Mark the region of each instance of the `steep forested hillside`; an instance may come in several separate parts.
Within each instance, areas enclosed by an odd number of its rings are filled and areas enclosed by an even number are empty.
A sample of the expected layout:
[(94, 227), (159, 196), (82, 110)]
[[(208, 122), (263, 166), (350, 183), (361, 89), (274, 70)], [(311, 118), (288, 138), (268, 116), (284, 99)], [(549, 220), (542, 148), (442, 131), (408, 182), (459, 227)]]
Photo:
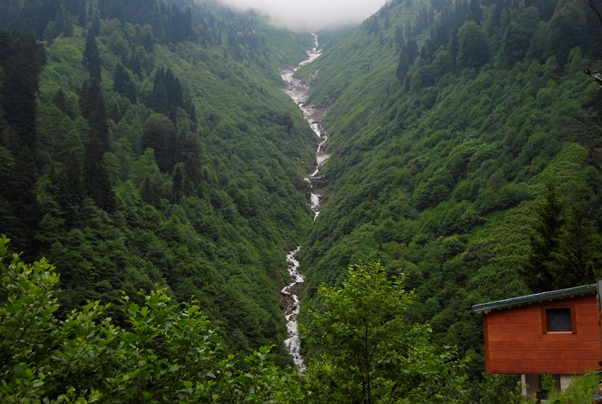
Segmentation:
[(44, 256), (59, 268), (61, 316), (92, 299), (114, 304), (105, 312), (120, 323), (125, 320), (120, 303), (121, 290), (140, 302), (139, 289), (146, 292), (166, 285), (177, 300), (196, 298), (234, 352), (272, 344), (283, 361), (287, 358), (281, 342), (287, 335), (279, 305), (279, 288), (287, 279), (285, 253), (300, 241), (312, 218), (306, 197), (308, 186), (302, 179), (313, 163), (311, 148), (314, 136), (297, 108), (282, 91), (278, 68), (304, 59), (304, 45), (311, 45), (310, 34), (296, 34), (269, 27), (255, 13), (239, 14), (213, 3), (126, 1), (32, 1), (2, 2), (0, 11), (0, 67), (0, 177), (0, 232), (11, 238), (11, 248), (29, 259)]
[[(331, 158), (320, 172), (326, 205), (312, 227), (307, 197), (311, 185), (302, 178), (313, 168), (315, 137), (301, 113), (283, 91), (278, 69), (301, 61), (312, 36), (272, 27), (256, 12), (238, 13), (211, 1), (175, 0), (21, 0), (0, 3), (0, 394), (3, 401), (94, 402), (371, 402), (519, 403), (514, 378), (484, 377), (481, 318), (471, 312), (471, 304), (592, 282), (601, 272), (602, 188), (602, 141), (600, 136), (602, 93), (583, 69), (602, 70), (602, 25), (585, 0), (392, 0), (356, 29), (324, 32), (320, 40), (329, 42), (319, 59), (296, 73), (312, 83), (310, 102), (325, 108)], [(277, 293), (287, 278), (285, 252), (300, 243), (301, 271), (307, 275), (302, 315), (307, 369), (304, 375), (285, 367), (289, 362), (282, 342), (286, 334)]]
[(471, 376), (478, 381), (483, 368), (481, 318), (470, 311), (472, 304), (591, 282), (600, 274), (601, 193), (600, 128), (601, 96), (596, 82), (582, 72), (586, 67), (596, 72), (602, 65), (602, 26), (586, 1), (402, 1), (391, 1), (347, 38), (328, 50), (317, 61), (298, 72), (312, 80), (311, 102), (330, 108), (324, 121), (331, 134), (327, 149), (333, 155), (321, 172), (328, 184), (320, 191), (331, 196), (300, 252), (302, 269), (307, 275), (306, 297), (312, 299), (320, 283), (339, 284), (346, 276), (345, 268), (352, 262), (378, 260), (392, 273), (400, 267), (407, 276), (406, 288), (416, 289), (419, 302), (411, 309), (407, 319), (430, 322), (438, 346), (457, 345), (462, 355), (471, 358)]

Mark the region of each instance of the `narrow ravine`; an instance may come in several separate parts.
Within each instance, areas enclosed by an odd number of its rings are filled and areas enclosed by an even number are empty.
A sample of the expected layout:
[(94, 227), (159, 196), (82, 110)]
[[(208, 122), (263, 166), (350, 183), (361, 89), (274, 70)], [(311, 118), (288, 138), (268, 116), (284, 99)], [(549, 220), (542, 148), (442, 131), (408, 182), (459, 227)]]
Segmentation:
[(293, 281), (292, 283), (282, 289), (281, 293), (284, 297), (285, 305), (284, 314), (286, 322), (288, 337), (284, 342), (299, 372), (303, 372), (305, 368), (300, 351), (301, 346), (298, 331), (298, 325), (297, 320), (300, 310), (300, 303), (298, 295), (303, 287), (305, 279), (303, 275), (299, 273), (299, 263), (295, 258), (295, 254), (299, 251), (300, 246), (286, 256), (289, 273)]
[[(317, 35), (313, 33), (314, 39), (314, 47), (307, 52), (308, 58), (302, 62), (295, 68), (281, 71), (281, 76), (287, 84), (284, 90), (301, 109), (305, 118), (310, 124), (317, 137), (316, 160), (316, 169), (304, 179), (313, 185), (315, 180), (319, 180), (318, 172), (330, 156), (324, 152), (324, 146), (328, 139), (328, 134), (321, 124), (322, 119), (326, 113), (326, 109), (318, 109), (311, 105), (306, 104), (309, 94), (309, 85), (294, 77), (296, 70), (318, 58), (321, 53)], [(293, 282), (282, 289), (281, 293), (284, 303), (284, 314), (286, 321), (288, 337), (284, 342), (299, 372), (305, 372), (305, 366), (300, 351), (301, 350), (297, 319), (300, 309), (299, 294), (303, 288), (305, 277), (299, 271), (299, 263), (295, 257), (301, 247), (298, 247), (287, 255), (288, 271)], [(309, 202), (314, 214), (315, 221), (320, 211), (323, 196), (312, 191), (309, 198)]]

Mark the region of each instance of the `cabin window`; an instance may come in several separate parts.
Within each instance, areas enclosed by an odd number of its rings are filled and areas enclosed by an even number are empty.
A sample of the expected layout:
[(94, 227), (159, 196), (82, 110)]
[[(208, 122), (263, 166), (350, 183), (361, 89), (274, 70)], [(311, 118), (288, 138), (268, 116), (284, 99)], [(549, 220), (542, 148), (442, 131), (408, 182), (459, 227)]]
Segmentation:
[(546, 331), (551, 332), (574, 331), (572, 322), (571, 309), (569, 308), (548, 308), (545, 310), (546, 316)]

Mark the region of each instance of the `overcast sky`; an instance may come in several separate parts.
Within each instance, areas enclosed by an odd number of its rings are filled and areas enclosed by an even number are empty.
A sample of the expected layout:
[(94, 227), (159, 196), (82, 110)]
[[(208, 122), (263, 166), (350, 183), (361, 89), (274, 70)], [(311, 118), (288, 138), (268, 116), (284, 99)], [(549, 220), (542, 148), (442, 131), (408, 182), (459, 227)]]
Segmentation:
[(225, 3), (240, 8), (251, 8), (262, 10), (273, 17), (274, 22), (294, 28), (300, 28), (312, 30), (317, 30), (321, 28), (334, 27), (348, 24), (361, 22), (373, 14), (385, 4), (385, 0), (221, 0)]

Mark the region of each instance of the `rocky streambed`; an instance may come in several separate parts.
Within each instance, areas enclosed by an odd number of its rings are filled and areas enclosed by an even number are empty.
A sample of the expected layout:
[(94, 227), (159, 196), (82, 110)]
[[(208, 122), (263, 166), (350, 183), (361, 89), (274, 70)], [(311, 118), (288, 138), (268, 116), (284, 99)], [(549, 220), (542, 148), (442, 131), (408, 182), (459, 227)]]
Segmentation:
[[(316, 144), (316, 169), (305, 178), (312, 186), (312, 190), (309, 196), (309, 203), (315, 215), (314, 220), (318, 217), (323, 200), (323, 196), (312, 191), (314, 184), (322, 179), (318, 174), (320, 169), (330, 156), (324, 152), (324, 147), (328, 139), (328, 134), (321, 122), (328, 109), (320, 109), (308, 104), (310, 85), (293, 76), (297, 69), (317, 59), (321, 53), (317, 37), (314, 33), (314, 47), (307, 52), (308, 58), (301, 63), (297, 67), (281, 71), (281, 76), (287, 84), (284, 90), (300, 108), (305, 118), (310, 124), (317, 137)], [(299, 263), (296, 259), (296, 255), (301, 247), (298, 247), (294, 250), (289, 252), (286, 258), (289, 272), (292, 282), (281, 290), (281, 303), (286, 321), (288, 334), (285, 344), (299, 372), (303, 372), (305, 367), (301, 353), (301, 341), (299, 336), (297, 318), (300, 311), (301, 303), (299, 297), (305, 282), (305, 276), (299, 272)]]

